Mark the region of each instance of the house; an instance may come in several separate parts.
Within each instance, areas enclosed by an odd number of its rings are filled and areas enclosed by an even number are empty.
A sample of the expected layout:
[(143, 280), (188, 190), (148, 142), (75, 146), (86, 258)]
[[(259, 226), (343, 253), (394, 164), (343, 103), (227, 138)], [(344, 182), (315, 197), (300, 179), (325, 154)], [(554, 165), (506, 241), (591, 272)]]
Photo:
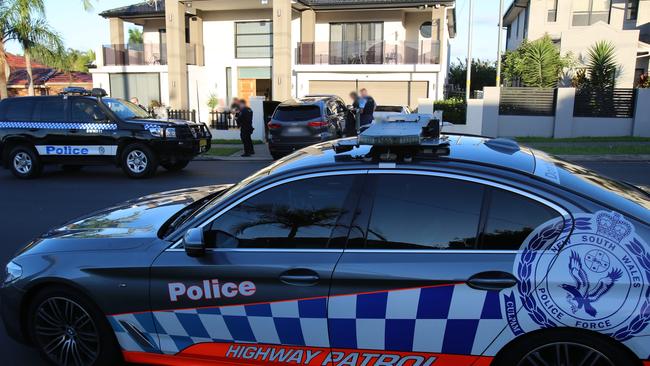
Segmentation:
[[(379, 104), (399, 104), (417, 106), (419, 98), (442, 98), (449, 61), (449, 40), (456, 35), (454, 0), (358, 0), (241, 0), (237, 1), (217, 0), (152, 0), (147, 2), (105, 11), (100, 15), (110, 20), (111, 43), (103, 46), (98, 54), (97, 68), (92, 70), (94, 85), (106, 89), (114, 97), (138, 97), (143, 104), (155, 100), (175, 108), (189, 108), (198, 110), (204, 121), (208, 117), (207, 99), (212, 95), (217, 96), (224, 105), (233, 97), (262, 96), (279, 101), (311, 94), (336, 94), (346, 99), (351, 91), (367, 88)], [(124, 44), (124, 22), (143, 26), (143, 45)]]
[[(89, 73), (79, 72), (74, 72), (67, 74), (58, 70), (36, 62), (32, 60), (32, 78), (36, 95), (55, 95), (62, 91), (66, 87), (72, 86), (88, 88), (92, 88), (92, 77)], [(28, 95), (28, 91), (29, 79), (26, 67), (25, 58), (22, 56), (6, 53), (6, 63), (8, 79), (7, 81), (8, 97)]]
[(616, 58), (621, 67), (617, 80), (617, 87), (628, 88), (633, 87), (641, 74), (648, 72), (650, 56), (650, 0), (514, 0), (504, 16), (504, 25), (507, 29), (507, 50), (515, 50), (524, 39), (535, 40), (547, 34), (556, 42), (562, 54), (571, 52), (584, 66), (589, 48), (597, 42), (603, 40), (611, 42), (616, 47)]

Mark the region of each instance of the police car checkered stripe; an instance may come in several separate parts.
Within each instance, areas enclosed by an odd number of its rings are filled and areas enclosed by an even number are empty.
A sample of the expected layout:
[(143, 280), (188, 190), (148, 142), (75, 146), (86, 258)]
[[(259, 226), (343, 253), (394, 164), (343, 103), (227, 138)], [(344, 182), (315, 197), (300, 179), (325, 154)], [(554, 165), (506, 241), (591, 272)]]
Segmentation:
[[(475, 291), (464, 285), (455, 285), (337, 296), (330, 297), (328, 305), (326, 298), (320, 298), (257, 304), (183, 310), (158, 311), (135, 316), (131, 314), (112, 316), (111, 323), (121, 341), (126, 331), (119, 323), (120, 319), (126, 321), (154, 339), (159, 339), (161, 350), (165, 353), (174, 354), (196, 343), (213, 342), (255, 343), (354, 349), (378, 349), (402, 351), (465, 354), (481, 354), (505, 325), (499, 305), (498, 291)], [(120, 342), (126, 351), (147, 351), (130, 341)], [(325, 310), (329, 308), (329, 321)], [(467, 303), (477, 304), (468, 308)]]
[(117, 124), (103, 123), (79, 123), (71, 122), (73, 123), (63, 122), (0, 122), (0, 128), (33, 129), (55, 129), (59, 130), (68, 129), (89, 130), (93, 131), (110, 130), (117, 130)]

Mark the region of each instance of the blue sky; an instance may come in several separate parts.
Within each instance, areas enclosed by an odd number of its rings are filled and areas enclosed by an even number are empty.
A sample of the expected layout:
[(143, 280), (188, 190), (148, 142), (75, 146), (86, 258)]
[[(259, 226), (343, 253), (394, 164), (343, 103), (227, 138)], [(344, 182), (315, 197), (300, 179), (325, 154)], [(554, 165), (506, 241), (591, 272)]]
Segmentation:
[[(81, 0), (45, 0), (46, 6), (46, 16), (52, 27), (61, 34), (67, 47), (84, 50), (89, 49), (97, 49), (99, 45), (109, 43), (109, 30), (108, 21), (97, 14), (103, 10), (136, 3), (142, 0), (96, 0), (93, 11), (84, 11), (81, 4)], [(473, 56), (483, 59), (496, 60), (497, 46), (498, 0), (475, 0), (474, 25)], [(451, 56), (453, 62), (458, 58), (466, 58), (467, 44), (469, 0), (457, 0), (457, 37), (451, 41)], [(21, 53), (20, 48), (15, 44), (9, 44), (8, 51), (15, 53)], [(506, 8), (512, 0), (506, 0)]]

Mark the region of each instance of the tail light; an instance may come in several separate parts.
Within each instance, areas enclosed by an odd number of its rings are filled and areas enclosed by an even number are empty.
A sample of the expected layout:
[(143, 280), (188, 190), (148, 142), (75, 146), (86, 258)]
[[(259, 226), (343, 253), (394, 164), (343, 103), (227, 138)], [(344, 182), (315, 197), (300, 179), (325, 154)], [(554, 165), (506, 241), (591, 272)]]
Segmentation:
[(323, 127), (328, 125), (328, 122), (324, 121), (316, 121), (312, 122), (309, 122), (308, 125), (310, 127)]
[(281, 128), (281, 124), (277, 123), (269, 122), (268, 124), (268, 128), (271, 129), (277, 129)]

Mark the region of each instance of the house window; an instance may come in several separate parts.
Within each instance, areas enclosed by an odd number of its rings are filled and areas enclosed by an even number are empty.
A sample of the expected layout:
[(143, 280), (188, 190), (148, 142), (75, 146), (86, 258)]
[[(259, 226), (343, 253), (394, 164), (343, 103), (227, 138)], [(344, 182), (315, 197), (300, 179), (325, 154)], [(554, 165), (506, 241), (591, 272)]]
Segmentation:
[(556, 22), (557, 20), (558, 0), (547, 0), (547, 22)]
[(609, 23), (609, 19), (611, 3), (611, 0), (576, 0), (574, 3), (574, 7), (572, 17), (572, 26), (588, 26), (594, 24), (599, 21)]
[(626, 10), (626, 20), (636, 20), (637, 18), (639, 4), (639, 0), (629, 0), (627, 1)]
[(361, 23), (330, 23), (330, 64), (379, 64), (383, 63), (383, 22), (365, 22)]
[(235, 23), (236, 30), (235, 41), (235, 50), (236, 58), (268, 58), (272, 57), (272, 41), (273, 37), (271, 21), (256, 21), (252, 22), (239, 22)]
[(420, 27), (420, 35), (424, 38), (431, 38), (432, 34), (432, 23), (431, 21), (427, 21), (427, 22), (422, 23)]

